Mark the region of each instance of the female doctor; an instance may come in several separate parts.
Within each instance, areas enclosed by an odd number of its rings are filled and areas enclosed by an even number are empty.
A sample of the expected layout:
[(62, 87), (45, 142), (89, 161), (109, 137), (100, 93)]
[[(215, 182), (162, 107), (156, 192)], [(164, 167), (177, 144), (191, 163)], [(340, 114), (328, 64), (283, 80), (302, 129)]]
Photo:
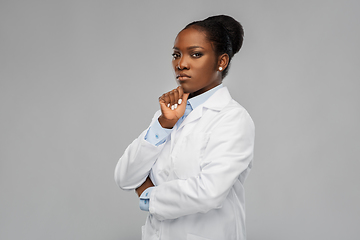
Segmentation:
[(231, 97), (227, 88), (221, 84), (228, 71), (231, 59), (241, 48), (243, 40), (243, 29), (239, 22), (228, 16), (220, 15), (189, 23), (177, 36), (174, 43), (172, 64), (179, 87), (168, 92), (159, 97), (160, 110), (156, 112), (149, 127), (135, 140), (128, 146), (115, 168), (115, 179), (120, 188), (127, 190), (135, 189), (140, 197), (140, 209), (150, 212), (142, 229), (142, 239), (187, 240), (246, 240), (245, 223), (244, 181), (252, 165), (254, 141), (254, 124), (247, 111)]

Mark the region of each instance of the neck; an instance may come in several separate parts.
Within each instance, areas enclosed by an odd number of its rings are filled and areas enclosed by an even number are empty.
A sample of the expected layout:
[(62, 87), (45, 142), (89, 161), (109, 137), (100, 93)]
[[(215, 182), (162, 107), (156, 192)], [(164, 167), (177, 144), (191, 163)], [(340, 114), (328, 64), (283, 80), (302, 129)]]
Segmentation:
[(204, 91), (204, 89), (201, 89), (195, 92), (191, 93), (190, 93), (188, 98), (190, 99), (197, 96), (202, 94), (220, 85), (221, 83), (222, 85), (222, 81), (218, 82), (215, 84), (211, 86)]

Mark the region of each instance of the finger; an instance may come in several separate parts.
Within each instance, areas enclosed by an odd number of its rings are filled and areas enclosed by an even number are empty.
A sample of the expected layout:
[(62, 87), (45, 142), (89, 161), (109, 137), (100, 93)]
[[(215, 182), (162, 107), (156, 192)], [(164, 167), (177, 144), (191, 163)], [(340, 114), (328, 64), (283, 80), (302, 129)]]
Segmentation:
[(159, 97), (159, 102), (165, 103), (164, 96), (164, 94)]
[(162, 105), (166, 106), (166, 103), (164, 97), (164, 93), (163, 95), (159, 97), (159, 104)]
[(173, 90), (169, 92), (170, 102), (171, 109), (174, 110), (175, 99), (174, 92)]
[(164, 96), (165, 105), (168, 107), (171, 107), (170, 100), (170, 98), (169, 93), (166, 93), (162, 96)]
[(178, 89), (175, 89), (173, 90), (174, 94), (174, 108), (175, 110), (178, 106), (179, 94)]
[(170, 105), (170, 100), (169, 102), (170, 98), (168, 97), (168, 93), (167, 93), (163, 94), (163, 95), (159, 97), (159, 102), (162, 106), (162, 103), (165, 107), (169, 107)]
[(177, 89), (179, 93), (179, 97), (178, 102), (179, 106), (182, 102), (183, 94), (184, 94), (183, 89), (180, 85)]
[(184, 93), (182, 98), (182, 102), (185, 102), (186, 103), (190, 93)]

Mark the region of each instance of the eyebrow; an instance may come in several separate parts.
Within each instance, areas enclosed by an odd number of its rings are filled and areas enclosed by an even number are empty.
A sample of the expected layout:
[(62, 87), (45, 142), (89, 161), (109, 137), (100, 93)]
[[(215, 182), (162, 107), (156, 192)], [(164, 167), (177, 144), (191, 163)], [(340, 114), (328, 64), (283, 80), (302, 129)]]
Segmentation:
[[(189, 50), (198, 48), (205, 49), (203, 47), (199, 46), (191, 46), (187, 48)], [(173, 49), (176, 50), (180, 50), (178, 48), (174, 46)]]

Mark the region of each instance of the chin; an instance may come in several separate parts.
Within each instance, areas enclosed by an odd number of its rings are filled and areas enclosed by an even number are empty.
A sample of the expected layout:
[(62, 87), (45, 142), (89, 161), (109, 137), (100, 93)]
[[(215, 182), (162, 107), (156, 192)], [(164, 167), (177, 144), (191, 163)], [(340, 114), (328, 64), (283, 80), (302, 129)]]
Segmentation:
[(191, 93), (192, 91), (185, 85), (187, 84), (183, 84), (179, 83), (179, 84), (183, 89), (184, 93)]
[(180, 84), (183, 89), (184, 93), (188, 93), (191, 94), (199, 90), (193, 87), (195, 86), (192, 86), (191, 84), (184, 82)]
[(190, 94), (194, 92), (192, 89), (187, 88), (183, 86), (182, 85), (184, 93), (189, 93)]

